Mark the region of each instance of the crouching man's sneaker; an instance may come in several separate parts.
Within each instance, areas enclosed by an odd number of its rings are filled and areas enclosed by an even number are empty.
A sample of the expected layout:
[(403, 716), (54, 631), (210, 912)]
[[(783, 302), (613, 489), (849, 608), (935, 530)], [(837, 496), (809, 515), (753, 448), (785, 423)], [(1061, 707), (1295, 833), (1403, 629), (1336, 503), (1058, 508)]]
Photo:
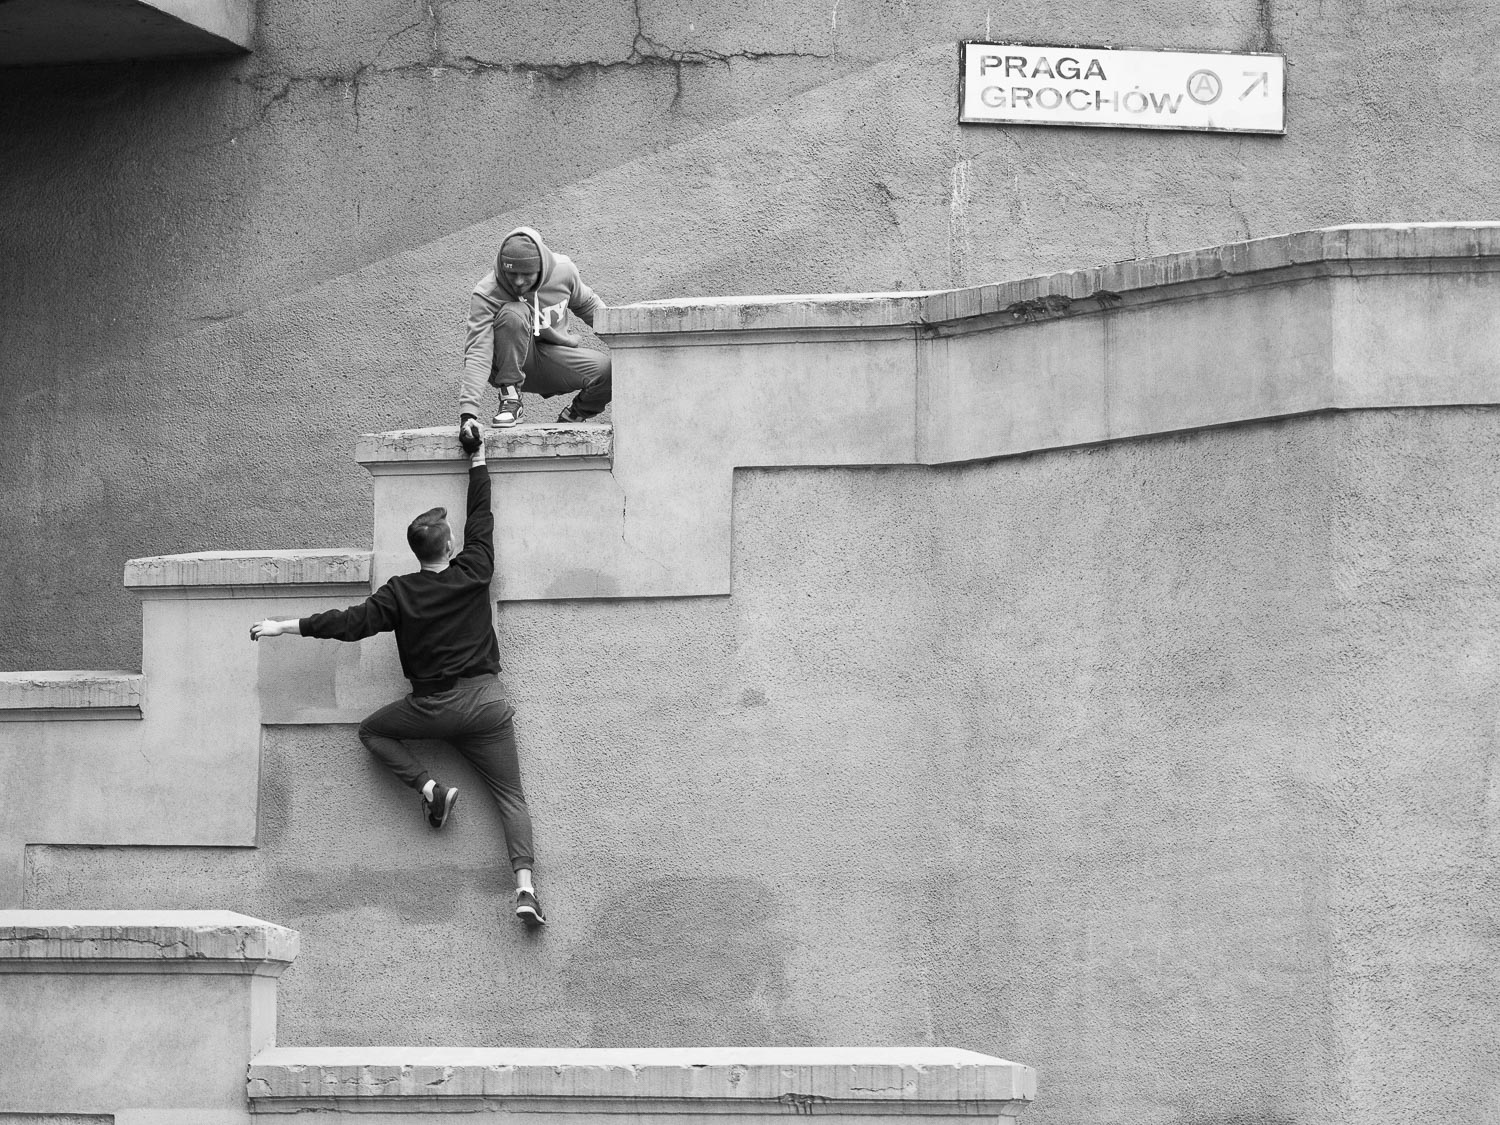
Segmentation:
[(455, 805), (458, 795), (457, 787), (446, 787), (433, 781), (430, 791), (424, 790), (422, 797), (422, 806), (430, 825), (435, 828), (442, 828)]
[(513, 427), (519, 423), (523, 414), (523, 405), (517, 388), (513, 385), (505, 385), (500, 388), (500, 408), (493, 420), (493, 426), (500, 428)]
[(557, 422), (566, 424), (587, 422), (591, 416), (578, 413), (571, 403), (561, 411)]
[(537, 928), (546, 924), (546, 920), (542, 913), (539, 901), (534, 893), (519, 889), (516, 893), (516, 900), (515, 913), (529, 928)]

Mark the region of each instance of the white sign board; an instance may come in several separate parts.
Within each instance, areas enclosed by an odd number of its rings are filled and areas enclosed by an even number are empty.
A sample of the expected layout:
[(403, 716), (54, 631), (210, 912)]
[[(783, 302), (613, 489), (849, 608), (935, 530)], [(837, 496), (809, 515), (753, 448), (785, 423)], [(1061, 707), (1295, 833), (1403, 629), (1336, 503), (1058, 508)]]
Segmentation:
[(1279, 55), (1123, 50), (967, 42), (960, 43), (960, 122), (1198, 130), (1284, 134), (1285, 130), (1284, 96), (1285, 58)]

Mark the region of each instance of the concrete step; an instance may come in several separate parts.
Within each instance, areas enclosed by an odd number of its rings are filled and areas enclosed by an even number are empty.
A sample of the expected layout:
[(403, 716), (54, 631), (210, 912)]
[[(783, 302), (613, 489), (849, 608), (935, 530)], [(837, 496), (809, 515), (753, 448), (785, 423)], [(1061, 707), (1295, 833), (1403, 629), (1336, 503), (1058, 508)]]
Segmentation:
[(141, 719), (145, 680), (144, 674), (124, 671), (28, 671), (0, 673), (0, 722), (127, 719)]
[(234, 1124), (245, 1120), (245, 1066), (252, 1056), (275, 1041), (277, 979), (298, 954), (297, 932), (229, 911), (154, 911), (140, 910), (0, 911), (0, 1011), (20, 1018), (0, 1018), (0, 1120), (52, 1121), (54, 1115), (107, 1115), (117, 1121)]
[(254, 1059), (249, 1070), (250, 1103), (253, 1114), (321, 1113), (321, 1120), (369, 1121), (371, 1113), (429, 1118), (440, 1114), (486, 1112), (524, 1118), (546, 1114), (549, 1121), (647, 1121), (729, 1117), (759, 1123), (807, 1113), (843, 1122), (891, 1122), (960, 1115), (998, 1122), (1011, 1121), (1035, 1097), (1035, 1073), (1030, 1067), (969, 1051), (949, 1048), (791, 1048), (535, 1049), (499, 1048), (328, 1047), (267, 1049)]
[[(613, 426), (606, 423), (541, 423), (486, 430), (486, 456), (492, 473), (609, 468), (613, 458)], [(457, 426), (442, 426), (364, 434), (356, 444), (356, 460), (374, 475), (452, 472), (452, 465), (467, 460), (457, 441)]]

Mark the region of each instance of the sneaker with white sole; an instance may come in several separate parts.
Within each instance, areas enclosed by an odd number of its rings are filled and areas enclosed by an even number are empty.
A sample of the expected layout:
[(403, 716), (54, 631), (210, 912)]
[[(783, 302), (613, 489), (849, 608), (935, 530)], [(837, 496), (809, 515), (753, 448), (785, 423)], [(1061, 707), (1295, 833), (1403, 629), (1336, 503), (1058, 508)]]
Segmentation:
[(515, 914), (530, 928), (536, 929), (546, 924), (546, 920), (542, 913), (539, 901), (533, 891), (517, 890), (516, 896)]
[(449, 816), (457, 800), (458, 792), (457, 787), (446, 787), (435, 782), (430, 800), (424, 793), (422, 797), (422, 806), (430, 825), (435, 828), (442, 828)]
[(500, 387), (500, 405), (499, 412), (495, 415), (492, 425), (498, 428), (507, 428), (517, 425), (523, 416), (524, 410), (521, 398), (517, 389), (513, 384)]

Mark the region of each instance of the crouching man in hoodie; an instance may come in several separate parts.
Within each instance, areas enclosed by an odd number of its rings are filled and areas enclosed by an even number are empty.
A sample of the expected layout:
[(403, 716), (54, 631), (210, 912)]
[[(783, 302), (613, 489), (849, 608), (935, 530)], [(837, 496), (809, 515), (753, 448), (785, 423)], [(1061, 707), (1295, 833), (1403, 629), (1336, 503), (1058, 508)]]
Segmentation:
[(481, 279), (472, 292), (459, 407), (461, 420), (480, 416), (479, 400), (486, 382), (500, 391), (499, 410), (492, 422), (497, 427), (515, 426), (522, 417), (521, 387), (545, 397), (578, 392), (561, 414), (558, 422), (582, 422), (601, 412), (611, 399), (611, 361), (608, 354), (580, 347), (579, 338), (565, 330), (569, 310), (592, 327), (595, 312), (605, 304), (581, 281), (577, 267), (568, 256), (551, 252), (535, 230), (520, 226), (502, 241), (494, 270)]

